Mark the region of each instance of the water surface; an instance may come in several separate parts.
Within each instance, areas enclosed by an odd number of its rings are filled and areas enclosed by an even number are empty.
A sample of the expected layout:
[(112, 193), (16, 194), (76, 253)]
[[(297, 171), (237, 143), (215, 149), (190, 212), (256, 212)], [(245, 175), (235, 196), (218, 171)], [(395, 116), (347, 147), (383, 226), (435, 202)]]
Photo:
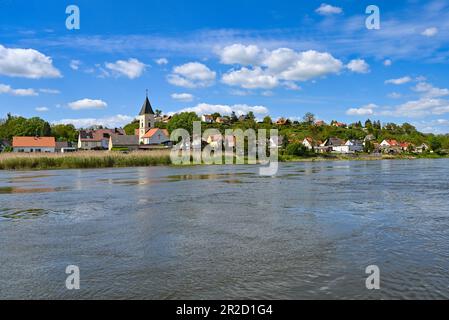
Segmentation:
[[(449, 298), (449, 159), (434, 160), (351, 162), (297, 163), (282, 164), (277, 177), (260, 177), (255, 166), (230, 166), (174, 168), (144, 168), (26, 172), (0, 172), (0, 299), (39, 299), (60, 298), (105, 299), (344, 299), (403, 299), (408, 298), (431, 299)], [(373, 292), (365, 288), (365, 267), (377, 264), (381, 269), (381, 290)], [(81, 291), (68, 291), (65, 287), (65, 267), (76, 264), (81, 270)]]

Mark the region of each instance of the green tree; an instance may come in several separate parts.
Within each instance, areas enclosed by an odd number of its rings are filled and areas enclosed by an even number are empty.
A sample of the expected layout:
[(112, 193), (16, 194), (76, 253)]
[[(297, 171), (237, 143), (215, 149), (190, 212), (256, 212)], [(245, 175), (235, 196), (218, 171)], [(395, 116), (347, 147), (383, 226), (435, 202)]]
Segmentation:
[(315, 122), (315, 115), (312, 113), (308, 112), (304, 115), (303, 120), (304, 122), (310, 125), (314, 124)]
[(193, 123), (196, 121), (200, 121), (200, 119), (195, 112), (185, 112), (183, 113), (175, 114), (169, 122), (167, 127), (170, 133), (177, 129), (183, 129), (187, 130), (192, 136), (193, 130)]
[(140, 125), (139, 120), (135, 120), (130, 123), (126, 125), (125, 125), (124, 129), (126, 134), (129, 135), (135, 135), (135, 130), (140, 128)]
[(51, 126), (51, 135), (55, 137), (57, 141), (66, 141), (73, 142), (77, 141), (78, 137), (78, 132), (74, 126), (75, 125), (69, 124), (57, 124), (59, 125), (55, 125)]

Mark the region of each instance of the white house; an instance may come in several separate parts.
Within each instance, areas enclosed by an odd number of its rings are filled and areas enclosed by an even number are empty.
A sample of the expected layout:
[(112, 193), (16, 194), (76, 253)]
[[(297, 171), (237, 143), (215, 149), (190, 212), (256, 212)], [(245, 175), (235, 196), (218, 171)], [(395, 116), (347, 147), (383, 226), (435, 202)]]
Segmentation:
[(13, 137), (13, 151), (20, 153), (54, 153), (56, 150), (56, 142), (54, 137)]
[(363, 146), (363, 142), (362, 142), (358, 140), (348, 140), (344, 145), (334, 146), (333, 147), (333, 151), (335, 152), (349, 154), (349, 153), (362, 152), (364, 148)]
[(202, 115), (201, 119), (203, 121), (201, 122), (208, 123), (213, 123), (214, 121), (214, 119), (212, 115)]
[(158, 145), (165, 144), (169, 142), (170, 142), (170, 136), (168, 130), (164, 129), (155, 128), (151, 128), (142, 138), (142, 141), (144, 145)]

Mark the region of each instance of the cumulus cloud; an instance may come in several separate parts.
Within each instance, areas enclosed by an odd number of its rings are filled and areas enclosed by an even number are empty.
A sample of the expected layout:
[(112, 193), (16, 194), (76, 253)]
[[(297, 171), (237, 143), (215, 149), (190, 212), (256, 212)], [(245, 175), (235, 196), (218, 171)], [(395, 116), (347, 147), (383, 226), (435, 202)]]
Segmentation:
[(161, 59), (156, 59), (155, 62), (159, 65), (167, 65), (169, 63), (168, 59), (164, 58), (159, 58)]
[(373, 104), (364, 107), (351, 109), (347, 111), (347, 114), (356, 115), (370, 115), (404, 117), (408, 117), (413, 118), (429, 116), (441, 115), (449, 113), (449, 100), (442, 98), (449, 95), (449, 89), (443, 88), (439, 88), (427, 83), (418, 83), (412, 90), (420, 94), (419, 98), (394, 106), (389, 106), (376, 110)]
[(262, 52), (257, 46), (253, 45), (246, 46), (241, 44), (234, 44), (229, 46), (228, 46), (219, 51), (220, 59), (221, 63), (226, 64), (254, 65), (260, 62)]
[(238, 116), (243, 115), (249, 113), (247, 112), (252, 112), (256, 115), (264, 115), (268, 114), (268, 109), (263, 106), (250, 106), (245, 104), (227, 105), (210, 104), (202, 103), (195, 106), (196, 107), (186, 108), (179, 111), (180, 112), (194, 112), (199, 115), (216, 113), (217, 112), (223, 115), (231, 115), (234, 111)]
[(47, 107), (38, 107), (34, 109), (38, 112), (48, 112), (49, 110), (49, 108)]
[(119, 114), (117, 115), (100, 118), (90, 118), (68, 119), (64, 119), (53, 122), (53, 124), (73, 124), (77, 128), (86, 128), (98, 125), (109, 128), (115, 128), (122, 127), (134, 120), (134, 117)]
[(189, 88), (208, 87), (214, 84), (216, 77), (216, 72), (212, 71), (205, 65), (201, 63), (197, 62), (191, 62), (186, 64), (179, 66), (174, 67), (172, 73), (167, 77), (168, 82), (176, 86), (184, 87)]
[(374, 104), (368, 104), (368, 105), (360, 107), (361, 108), (352, 108), (347, 110), (346, 114), (352, 116), (366, 116), (373, 115), (374, 113), (374, 111), (378, 106)]
[(430, 27), (432, 28), (428, 28), (424, 30), (421, 34), (422, 35), (428, 37), (432, 37), (438, 34), (438, 28), (434, 27)]
[(321, 15), (327, 15), (340, 14), (343, 12), (342, 8), (334, 6), (324, 3), (322, 3), (320, 7), (316, 9), (316, 12)]
[(429, 97), (439, 97), (448, 96), (449, 94), (449, 89), (443, 88), (438, 88), (428, 83), (424, 82), (420, 82), (412, 89), (415, 91), (424, 94), (424, 96)]
[(61, 77), (60, 71), (53, 66), (52, 59), (36, 50), (32, 49), (19, 49), (7, 48), (1, 45), (0, 46), (0, 74), (3, 75), (13, 77), (20, 77), (33, 79), (48, 78), (57, 78)]
[(175, 100), (185, 102), (189, 102), (193, 101), (194, 97), (192, 94), (186, 93), (175, 93), (170, 96)]
[(232, 53), (220, 58), (222, 62), (237, 63), (244, 65), (251, 62), (252, 66), (244, 66), (239, 69), (233, 69), (227, 72), (222, 78), (223, 83), (234, 86), (240, 86), (246, 89), (270, 89), (282, 85), (294, 89), (299, 89), (294, 81), (306, 81), (331, 74), (336, 74), (340, 72), (343, 66), (342, 62), (326, 52), (320, 52), (312, 50), (301, 52), (297, 52), (288, 48), (280, 48), (272, 51), (266, 50), (262, 50), (255, 46), (250, 46), (246, 47), (240, 44), (236, 44), (228, 47), (227, 51)]
[(405, 77), (394, 79), (387, 80), (386, 79), (385, 84), (388, 84), (401, 85), (412, 81), (412, 78), (408, 76), (405, 76)]
[(252, 69), (244, 68), (230, 72), (222, 76), (222, 82), (228, 85), (233, 86), (240, 86), (246, 89), (258, 89), (256, 88), (270, 89), (278, 86), (279, 82), (275, 76), (268, 74), (259, 67)]
[(33, 89), (15, 89), (10, 86), (11, 85), (0, 84), (0, 94), (9, 94), (15, 96), (36, 96), (39, 94)]
[(107, 103), (101, 100), (89, 99), (86, 98), (81, 100), (75, 101), (68, 104), (68, 107), (73, 110), (77, 110), (96, 109), (103, 109), (107, 107)]
[(125, 76), (131, 79), (135, 79), (140, 77), (143, 73), (145, 71), (146, 65), (138, 60), (133, 58), (131, 58), (126, 61), (124, 60), (119, 60), (114, 63), (105, 63), (106, 68), (110, 70), (118, 76)]
[(364, 60), (360, 59), (354, 59), (353, 61), (352, 59), (346, 67), (353, 72), (358, 73), (368, 73), (370, 72), (370, 68), (369, 66)]

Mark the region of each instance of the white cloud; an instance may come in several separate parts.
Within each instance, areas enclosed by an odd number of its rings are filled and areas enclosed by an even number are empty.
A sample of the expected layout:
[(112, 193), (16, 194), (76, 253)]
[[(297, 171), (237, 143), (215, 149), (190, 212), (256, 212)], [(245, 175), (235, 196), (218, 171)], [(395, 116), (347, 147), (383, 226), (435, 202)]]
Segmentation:
[(271, 54), (264, 63), (268, 66), (268, 69), (278, 73), (277, 75), (279, 79), (290, 81), (305, 81), (330, 74), (335, 74), (341, 71), (343, 65), (341, 61), (335, 58), (330, 54), (326, 52), (319, 52), (312, 50), (296, 53), (289, 49), (279, 49), (272, 52)]
[(196, 107), (186, 108), (179, 111), (180, 112), (194, 112), (200, 115), (207, 114), (211, 114), (217, 112), (223, 115), (230, 115), (234, 111), (238, 115), (248, 114), (246, 113), (252, 112), (256, 115), (264, 115), (268, 114), (268, 109), (263, 106), (250, 106), (245, 104), (227, 105), (217, 105), (202, 103), (195, 106)]
[(192, 94), (186, 93), (175, 93), (170, 96), (175, 100), (185, 102), (189, 102), (193, 101), (194, 97)]
[(374, 113), (374, 108), (375, 110), (378, 106), (374, 104), (368, 104), (370, 105), (363, 106), (359, 108), (352, 108), (347, 110), (346, 114), (352, 116), (364, 116), (373, 115)]
[(64, 119), (53, 122), (53, 124), (73, 124), (77, 128), (86, 128), (91, 127), (96, 125), (100, 125), (104, 127), (115, 128), (122, 127), (131, 122), (136, 118), (130, 116), (118, 114), (118, 115), (100, 118), (91, 118), (69, 119)]
[(382, 116), (409, 117), (413, 118), (437, 115), (441, 115), (449, 113), (449, 101), (440, 97), (449, 96), (449, 89), (445, 89), (437, 88), (427, 83), (420, 83), (411, 89), (420, 94), (418, 99), (409, 101), (392, 107), (385, 107), (378, 111), (369, 105), (358, 109), (352, 109), (348, 110), (348, 114), (354, 115), (371, 114)]
[(121, 76), (120, 75), (128, 77), (130, 79), (135, 79), (140, 77), (143, 73), (145, 71), (146, 65), (138, 60), (133, 58), (131, 58), (126, 61), (123, 60), (119, 60), (114, 63), (105, 63), (106, 68), (112, 71), (117, 75)]
[(386, 59), (383, 64), (385, 65), (383, 66), (387, 66), (387, 67), (392, 65), (392, 61), (390, 59)]
[(428, 83), (424, 82), (420, 82), (412, 89), (415, 91), (424, 94), (424, 96), (429, 97), (439, 97), (448, 96), (449, 94), (449, 89), (444, 88), (444, 89), (434, 87), (434, 86)]
[(34, 109), (38, 112), (48, 112), (49, 110), (49, 108), (45, 107), (38, 107)]
[(53, 66), (52, 59), (36, 50), (32, 49), (17, 49), (7, 48), (1, 45), (0, 46), (0, 74), (3, 75), (13, 77), (21, 77), (33, 79), (48, 78), (57, 78), (61, 77), (60, 71)]
[(317, 13), (321, 15), (327, 15), (340, 14), (343, 12), (342, 8), (334, 6), (328, 4), (322, 3), (320, 7), (317, 9), (316, 10)]
[[(238, 86), (248, 89), (270, 89), (282, 85), (295, 90), (300, 88), (293, 82), (298, 81), (305, 81), (330, 74), (335, 74), (340, 72), (343, 66), (342, 62), (326, 52), (319, 52), (312, 50), (301, 52), (297, 52), (288, 48), (281, 48), (271, 51), (253, 48), (253, 52), (264, 52), (259, 58), (252, 57), (246, 61), (254, 59), (257, 63), (251, 67), (244, 66), (240, 69), (235, 69), (231, 70), (222, 77), (222, 82), (229, 85)], [(241, 48), (243, 45), (233, 45), (237, 48)], [(241, 58), (233, 60), (235, 62), (242, 59)]]
[(159, 65), (167, 65), (169, 63), (168, 59), (164, 58), (159, 58), (161, 59), (156, 59), (155, 62)]
[(259, 88), (266, 89), (270, 89), (278, 86), (279, 82), (277, 78), (264, 72), (259, 66), (253, 69), (249, 69), (244, 67), (242, 69), (229, 72), (222, 77), (222, 82), (228, 85), (233, 86), (240, 86), (246, 89), (254, 89)]
[(358, 73), (368, 73), (370, 72), (370, 68), (369, 66), (364, 60), (360, 59), (354, 59), (353, 61), (352, 59), (346, 67), (353, 72)]
[(400, 78), (396, 79), (392, 79), (385, 81), (385, 84), (388, 84), (401, 85), (412, 81), (412, 78), (408, 76), (407, 76)]
[(79, 60), (71, 60), (69, 65), (71, 69), (76, 70), (78, 70), (81, 64), (81, 61)]
[(60, 94), (61, 92), (59, 90), (55, 89), (50, 89), (42, 88), (44, 89), (39, 89), (39, 92), (47, 94)]
[(259, 63), (261, 58), (261, 50), (257, 46), (253, 45), (246, 46), (241, 44), (234, 44), (224, 48), (219, 52), (221, 63), (226, 64), (254, 65)]
[(430, 27), (432, 28), (428, 28), (424, 30), (421, 34), (422, 35), (428, 37), (432, 37), (438, 34), (438, 28), (434, 27)]
[(213, 85), (216, 78), (216, 72), (212, 71), (205, 65), (198, 62), (191, 62), (180, 66), (176, 66), (171, 74), (167, 78), (168, 82), (176, 86), (191, 88), (206, 87)]
[(0, 94), (8, 94), (16, 96), (36, 96), (39, 94), (33, 89), (13, 89), (12, 87), (8, 85), (0, 84)]
[(107, 103), (101, 100), (97, 100), (89, 99), (85, 98), (87, 99), (84, 99), (69, 103), (68, 106), (70, 109), (75, 110), (96, 109), (102, 109), (107, 107)]

